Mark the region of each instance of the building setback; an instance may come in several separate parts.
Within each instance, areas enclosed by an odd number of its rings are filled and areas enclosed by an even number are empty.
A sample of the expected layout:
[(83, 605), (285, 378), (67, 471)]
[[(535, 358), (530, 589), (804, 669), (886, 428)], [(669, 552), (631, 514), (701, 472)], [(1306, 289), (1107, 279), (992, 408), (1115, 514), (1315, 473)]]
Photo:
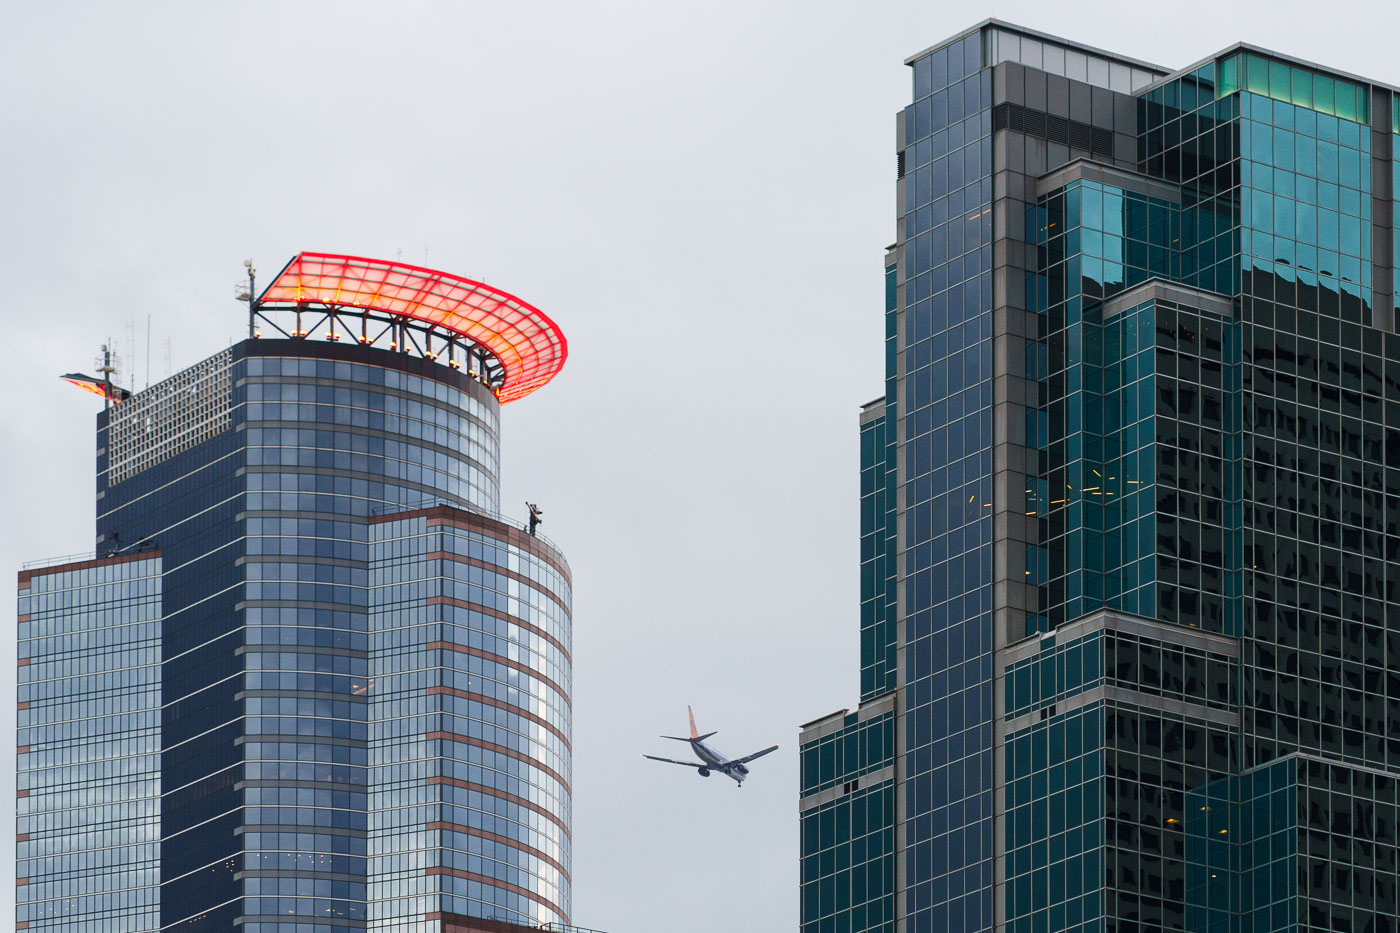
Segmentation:
[(861, 705), (803, 727), (801, 911), (803, 933), (879, 931), (1396, 931), (1400, 905), (1400, 599), (1400, 336), (1396, 332), (1399, 89), (1240, 43), (1178, 72), (990, 20), (910, 58), (914, 101), (897, 117), (898, 235), (886, 258), (886, 396), (861, 412)]
[(97, 428), (97, 556), (22, 570), (19, 581), (18, 929), (342, 933), (366, 930), (456, 933), (570, 922), (571, 581), (565, 557), (543, 537), (499, 516), (500, 407), (550, 380), (567, 357), (562, 333), (538, 309), (480, 283), (396, 263), (303, 252), (250, 305), (250, 338), (133, 396), (91, 380), (111, 401)]

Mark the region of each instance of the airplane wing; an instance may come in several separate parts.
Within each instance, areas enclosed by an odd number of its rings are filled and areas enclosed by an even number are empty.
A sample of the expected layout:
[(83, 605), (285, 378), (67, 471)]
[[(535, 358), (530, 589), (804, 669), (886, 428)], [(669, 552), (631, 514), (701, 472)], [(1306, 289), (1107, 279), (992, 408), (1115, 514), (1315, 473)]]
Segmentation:
[(643, 754), (642, 757), (652, 760), (691, 767), (699, 769), (700, 768), (706, 767), (703, 763), (682, 761)]
[(726, 763), (729, 765), (736, 765), (745, 764), (770, 753), (778, 749), (778, 744), (738, 759)]

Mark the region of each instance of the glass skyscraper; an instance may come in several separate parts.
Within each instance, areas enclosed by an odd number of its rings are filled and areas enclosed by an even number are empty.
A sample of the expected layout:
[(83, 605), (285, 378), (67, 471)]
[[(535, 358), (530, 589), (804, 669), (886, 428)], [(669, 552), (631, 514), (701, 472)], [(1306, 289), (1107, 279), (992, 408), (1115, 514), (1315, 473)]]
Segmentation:
[(539, 310), (489, 286), (429, 270), (351, 257), (301, 253), (249, 307), (250, 338), (134, 396), (90, 380), (111, 401), (97, 425), (97, 551), (94, 557), (23, 569), (19, 582), (18, 928), (26, 930), (194, 931), (264, 933), (475, 931), (570, 922), (570, 572), (563, 555), (541, 535), (499, 515), (500, 409), (557, 374), (567, 354), (561, 333)]
[(804, 933), (1271, 931), (1395, 932), (1400, 911), (1400, 360), (1397, 302), (1400, 89), (1241, 43), (1177, 71), (990, 20), (910, 58), (914, 98), (897, 120), (898, 235), (886, 258), (886, 396), (861, 412), (861, 706), (806, 725), (802, 742), (801, 922)]

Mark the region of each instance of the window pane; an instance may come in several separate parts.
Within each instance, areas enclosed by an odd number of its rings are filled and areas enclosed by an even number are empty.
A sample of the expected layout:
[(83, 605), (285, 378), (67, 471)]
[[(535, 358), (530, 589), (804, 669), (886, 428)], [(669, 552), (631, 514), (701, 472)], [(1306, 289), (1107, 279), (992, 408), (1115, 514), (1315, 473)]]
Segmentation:
[(1292, 101), (1300, 106), (1312, 108), (1313, 104), (1313, 77), (1311, 73), (1302, 69), (1294, 68), (1292, 72)]

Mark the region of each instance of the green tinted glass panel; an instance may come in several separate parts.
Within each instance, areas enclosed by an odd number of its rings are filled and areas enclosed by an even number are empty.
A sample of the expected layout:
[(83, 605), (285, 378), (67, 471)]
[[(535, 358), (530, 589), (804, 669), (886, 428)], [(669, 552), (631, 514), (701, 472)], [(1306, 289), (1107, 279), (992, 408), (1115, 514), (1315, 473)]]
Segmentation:
[(1335, 113), (1339, 117), (1359, 122), (1357, 88), (1348, 82), (1335, 82)]
[(1315, 109), (1325, 113), (1335, 113), (1334, 81), (1329, 77), (1317, 75), (1314, 81), (1314, 92)]
[(1269, 74), (1268, 61), (1260, 56), (1250, 54), (1247, 58), (1247, 77), (1246, 86), (1252, 92), (1268, 95), (1269, 91)]
[(1217, 63), (1217, 96), (1224, 96), (1239, 90), (1239, 72), (1240, 60), (1239, 56), (1233, 56)]
[[(1244, 90), (1363, 124), (1369, 124), (1369, 95), (1367, 87), (1286, 63), (1272, 60), (1256, 54), (1232, 56), (1217, 62), (1217, 98), (1224, 97), (1239, 90)], [(1394, 129), (1400, 120), (1393, 120)]]
[(1292, 69), (1292, 102), (1300, 106), (1309, 108), (1313, 108), (1313, 75), (1309, 72), (1302, 69)]

